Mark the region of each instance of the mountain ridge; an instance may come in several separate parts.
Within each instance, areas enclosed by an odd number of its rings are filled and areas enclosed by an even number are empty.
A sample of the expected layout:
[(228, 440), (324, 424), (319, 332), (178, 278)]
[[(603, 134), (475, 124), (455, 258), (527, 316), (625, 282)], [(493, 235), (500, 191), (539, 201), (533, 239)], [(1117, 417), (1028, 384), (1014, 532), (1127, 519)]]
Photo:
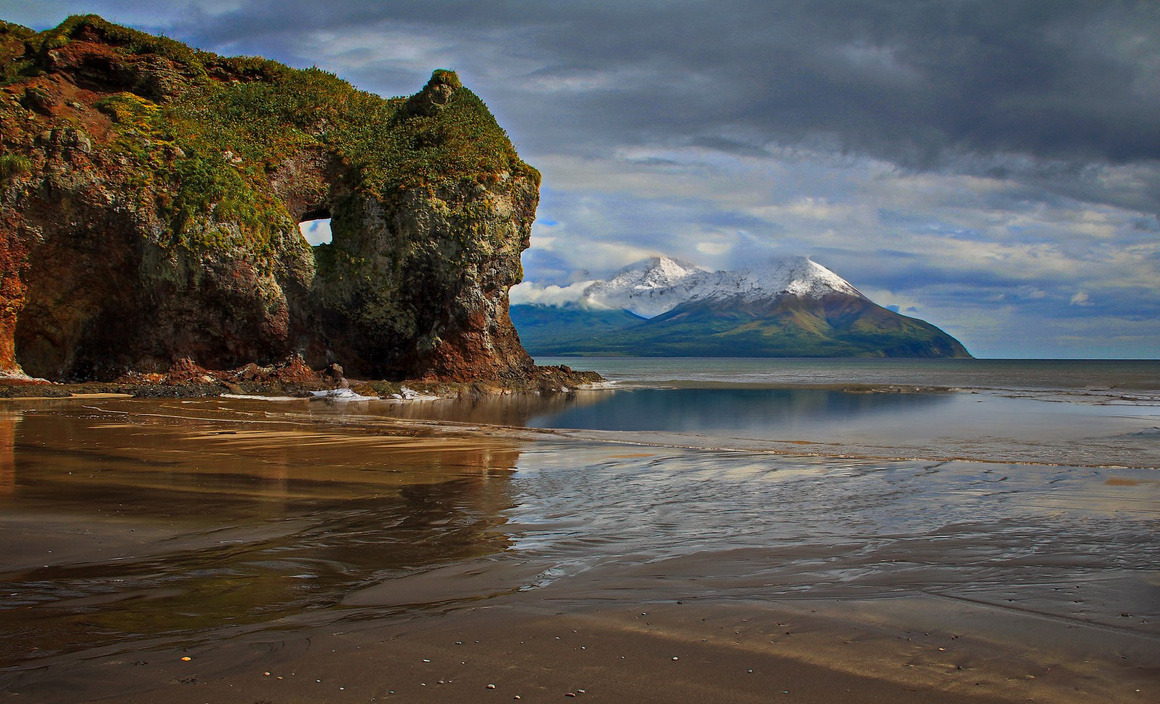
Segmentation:
[(568, 355), (820, 357), (867, 356), (902, 357), (971, 357), (964, 345), (931, 323), (896, 313), (878, 305), (832, 271), (803, 256), (772, 259), (764, 270), (714, 271), (666, 257), (655, 257), (625, 266), (606, 281), (596, 281), (583, 288), (576, 300), (556, 305), (514, 303), (510, 312), (526, 348), (534, 354)]
[(727, 299), (738, 298), (744, 301), (762, 300), (785, 294), (815, 297), (837, 292), (859, 297), (864, 297), (852, 285), (830, 270), (806, 257), (798, 256), (772, 258), (764, 269), (720, 270), (714, 271), (665, 256), (660, 256), (638, 261), (619, 270), (607, 281), (597, 281), (584, 290), (584, 300), (590, 304), (624, 308), (644, 317), (659, 315), (686, 301), (702, 299)]

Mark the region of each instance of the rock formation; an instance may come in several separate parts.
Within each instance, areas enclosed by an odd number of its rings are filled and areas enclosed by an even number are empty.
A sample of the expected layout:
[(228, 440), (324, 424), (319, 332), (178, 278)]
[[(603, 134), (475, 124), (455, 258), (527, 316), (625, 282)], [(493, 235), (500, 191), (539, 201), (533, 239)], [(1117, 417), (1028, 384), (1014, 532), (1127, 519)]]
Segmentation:
[[(296, 70), (259, 58), (225, 58), (84, 15), (42, 33), (0, 22), (0, 369), (61, 380), (110, 379), (128, 371), (161, 372), (182, 358), (216, 369), (271, 363), (298, 352), (315, 369), (338, 362), (352, 375), (377, 378), (504, 379), (524, 377), (534, 369), (508, 318), (508, 288), (522, 279), (520, 253), (526, 248), (538, 198), (539, 173), (524, 163), (481, 101), (449, 71), (436, 71), (423, 91), (409, 98), (385, 99), (363, 92), (319, 69)], [(299, 233), (300, 221), (331, 217), (333, 242), (312, 248)]]

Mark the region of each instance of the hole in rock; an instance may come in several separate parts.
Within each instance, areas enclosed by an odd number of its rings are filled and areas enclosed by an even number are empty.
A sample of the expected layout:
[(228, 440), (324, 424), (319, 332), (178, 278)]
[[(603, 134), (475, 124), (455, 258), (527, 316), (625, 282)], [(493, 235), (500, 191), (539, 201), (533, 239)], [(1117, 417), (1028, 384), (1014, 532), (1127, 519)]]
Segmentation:
[(309, 220), (301, 222), (299, 226), (303, 235), (311, 246), (317, 246), (323, 244), (328, 244), (332, 242), (331, 219), (329, 218)]

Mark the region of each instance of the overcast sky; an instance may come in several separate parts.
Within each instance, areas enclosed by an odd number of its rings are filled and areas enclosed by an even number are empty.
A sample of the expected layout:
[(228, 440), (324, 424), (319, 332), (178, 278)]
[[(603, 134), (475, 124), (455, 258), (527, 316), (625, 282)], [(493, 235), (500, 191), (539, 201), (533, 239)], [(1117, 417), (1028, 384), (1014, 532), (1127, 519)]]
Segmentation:
[(978, 357), (1160, 357), (1160, 1), (876, 0), (641, 1), (393, 0), (389, 2), (196, 0), (181, 3), (109, 0), (0, 0), (0, 17), (42, 30), (85, 11), (225, 54), (260, 54), (300, 67), (318, 65), (364, 89), (388, 96), (415, 93), (435, 68), (451, 68), (486, 101), (527, 161), (544, 172), (540, 213), (524, 261), (529, 282), (558, 285), (604, 275), (641, 257), (662, 253), (718, 269), (755, 266), (772, 255), (807, 255), (838, 273), (876, 301), (937, 324), (960, 339)]

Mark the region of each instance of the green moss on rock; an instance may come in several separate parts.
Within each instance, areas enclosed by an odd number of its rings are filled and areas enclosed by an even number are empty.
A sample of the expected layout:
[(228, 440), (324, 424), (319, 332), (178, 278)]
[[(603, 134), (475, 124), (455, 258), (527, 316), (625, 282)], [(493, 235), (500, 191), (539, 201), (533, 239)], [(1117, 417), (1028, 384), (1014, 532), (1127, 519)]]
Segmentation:
[[(519, 280), (519, 253), (525, 246), (538, 195), (539, 173), (519, 159), (507, 134), (453, 71), (438, 69), (418, 95), (384, 100), (317, 68), (298, 70), (258, 57), (223, 57), (85, 14), (39, 34), (15, 25), (1, 24), (0, 169), (29, 176), (26, 186), (3, 192), (8, 239), (28, 243), (27, 256), (12, 257), (9, 274), (29, 283), (27, 295), (5, 308), (25, 322), (15, 327), (17, 359), (0, 360), (0, 367), (13, 368), (23, 353), (40, 373), (79, 376), (128, 367), (165, 366), (176, 358), (193, 357), (203, 364), (262, 361), (300, 350), (318, 363), (339, 360), (350, 369), (378, 375), (499, 375), (520, 373), (531, 365), (506, 317), (506, 288)], [(133, 330), (107, 340), (98, 321), (130, 315), (161, 316), (160, 343), (137, 342)], [(80, 285), (112, 266), (121, 280), (113, 302), (53, 290), (53, 280)], [(335, 243), (313, 253), (296, 229), (299, 221), (319, 213), (334, 215)], [(94, 240), (112, 237), (110, 253), (103, 262)], [(466, 339), (475, 351), (465, 357), (447, 346)]]
[(16, 154), (5, 154), (0, 156), (0, 179), (7, 180), (12, 177), (27, 174), (31, 171), (31, 163), (29, 159), (23, 156)]

